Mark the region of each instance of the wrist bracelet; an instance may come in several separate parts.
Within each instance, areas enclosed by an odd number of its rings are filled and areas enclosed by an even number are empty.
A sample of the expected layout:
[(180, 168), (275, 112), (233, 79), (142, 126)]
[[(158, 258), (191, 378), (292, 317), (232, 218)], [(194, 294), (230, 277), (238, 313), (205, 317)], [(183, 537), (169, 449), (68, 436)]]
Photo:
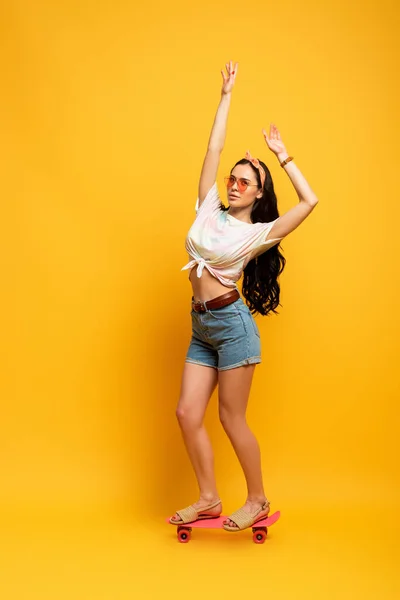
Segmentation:
[(285, 160), (280, 163), (280, 166), (283, 167), (288, 163), (294, 159), (294, 157), (292, 156), (290, 156), (285, 159)]

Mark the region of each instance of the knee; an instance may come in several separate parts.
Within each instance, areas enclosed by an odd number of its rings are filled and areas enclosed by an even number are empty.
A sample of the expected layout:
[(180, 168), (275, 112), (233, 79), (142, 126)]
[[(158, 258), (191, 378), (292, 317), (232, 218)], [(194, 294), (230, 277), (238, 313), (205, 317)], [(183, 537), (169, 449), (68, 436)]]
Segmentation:
[(223, 428), (228, 434), (231, 432), (235, 433), (237, 431), (242, 430), (242, 426), (246, 424), (246, 419), (245, 414), (236, 411), (225, 407), (220, 405), (219, 410), (219, 417), (221, 424)]
[(223, 407), (219, 407), (219, 417), (221, 424), (225, 431), (230, 431), (232, 428), (234, 420), (234, 416), (233, 416), (232, 412)]
[(181, 428), (184, 429), (192, 429), (201, 426), (201, 421), (198, 416), (194, 410), (190, 408), (180, 404), (176, 410), (176, 417)]

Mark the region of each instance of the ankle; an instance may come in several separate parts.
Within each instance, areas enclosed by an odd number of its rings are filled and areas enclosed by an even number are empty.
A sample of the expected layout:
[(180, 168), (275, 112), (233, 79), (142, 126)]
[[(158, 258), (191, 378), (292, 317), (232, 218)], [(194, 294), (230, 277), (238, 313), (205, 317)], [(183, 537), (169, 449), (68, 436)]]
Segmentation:
[(216, 501), (219, 500), (219, 496), (217, 492), (210, 492), (206, 493), (201, 493), (199, 499), (199, 500), (204, 502), (211, 503)]
[(253, 495), (248, 495), (247, 500), (247, 502), (254, 504), (258, 504), (262, 505), (266, 503), (269, 504), (269, 502), (265, 494), (255, 494)]

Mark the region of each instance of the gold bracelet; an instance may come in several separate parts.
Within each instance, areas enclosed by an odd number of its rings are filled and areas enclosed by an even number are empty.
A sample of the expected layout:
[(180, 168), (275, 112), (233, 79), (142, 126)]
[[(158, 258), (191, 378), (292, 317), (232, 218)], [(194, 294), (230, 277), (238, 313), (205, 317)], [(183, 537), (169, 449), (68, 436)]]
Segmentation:
[(294, 159), (294, 157), (293, 156), (289, 156), (289, 157), (285, 159), (285, 160), (281, 162), (283, 163), (280, 163), (280, 165), (282, 168), (288, 163)]

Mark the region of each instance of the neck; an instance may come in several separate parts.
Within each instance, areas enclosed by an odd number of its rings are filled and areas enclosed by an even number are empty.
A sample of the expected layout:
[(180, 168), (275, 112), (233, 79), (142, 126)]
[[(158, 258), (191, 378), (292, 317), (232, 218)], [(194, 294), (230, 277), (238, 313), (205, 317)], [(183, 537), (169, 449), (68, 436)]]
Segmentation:
[(235, 218), (246, 223), (252, 224), (251, 218), (251, 212), (252, 211), (247, 208), (237, 208), (229, 207), (228, 211), (228, 215), (229, 214)]

